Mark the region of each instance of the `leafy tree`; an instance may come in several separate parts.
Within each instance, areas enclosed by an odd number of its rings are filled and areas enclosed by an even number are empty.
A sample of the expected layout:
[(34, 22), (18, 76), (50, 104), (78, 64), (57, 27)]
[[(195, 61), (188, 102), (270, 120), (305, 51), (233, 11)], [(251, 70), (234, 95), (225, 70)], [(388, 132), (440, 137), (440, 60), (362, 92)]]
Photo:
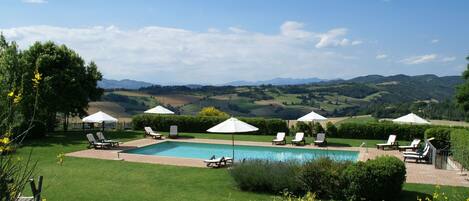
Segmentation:
[[(457, 89), (456, 98), (457, 102), (461, 105), (463, 109), (467, 112), (469, 111), (469, 63), (467, 66), (467, 69), (463, 72), (462, 77), (464, 79), (464, 83), (458, 86)], [(469, 61), (469, 56), (465, 59)]]
[(200, 116), (212, 116), (223, 117), (227, 117), (230, 116), (226, 113), (217, 109), (214, 107), (205, 107), (197, 114)]
[[(37, 42), (24, 52), (21, 58), (23, 58), (26, 68), (30, 73), (26, 75), (27, 79), (32, 79), (34, 70), (41, 71), (44, 81), (39, 88), (38, 107), (38, 117), (44, 122), (40, 122), (49, 130), (55, 129), (57, 114), (61, 114), (64, 119), (64, 128), (67, 129), (68, 117), (71, 116), (84, 115), (89, 101), (98, 100), (104, 91), (97, 87), (97, 82), (102, 79), (102, 75), (98, 70), (96, 65), (93, 61), (86, 65), (83, 59), (77, 53), (63, 45), (57, 45), (52, 42)], [(31, 102), (26, 100), (26, 105), (24, 113), (28, 113)], [(32, 86), (26, 88), (32, 90)], [(28, 92), (29, 95), (34, 94)]]

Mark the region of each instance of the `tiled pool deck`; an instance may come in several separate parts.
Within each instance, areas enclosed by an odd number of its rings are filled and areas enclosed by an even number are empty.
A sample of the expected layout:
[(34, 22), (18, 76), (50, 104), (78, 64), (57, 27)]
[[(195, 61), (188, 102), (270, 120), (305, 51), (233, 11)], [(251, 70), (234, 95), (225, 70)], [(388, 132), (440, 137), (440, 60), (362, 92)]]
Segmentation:
[[(136, 154), (120, 153), (122, 151), (128, 149), (136, 148), (172, 140), (173, 139), (157, 140), (146, 138), (122, 143), (120, 147), (108, 150), (101, 150), (89, 149), (66, 154), (66, 156), (101, 159), (114, 160), (122, 160), (132, 162), (150, 163), (159, 164), (183, 166), (194, 167), (205, 167), (205, 165), (201, 159), (196, 159), (169, 157), (145, 155)], [(410, 183), (435, 184), (457, 186), (464, 186), (469, 187), (469, 182), (466, 178), (458, 175), (459, 171), (453, 170), (443, 170), (435, 169), (433, 165), (427, 164), (418, 164), (411, 162), (406, 162), (407, 174), (407, 182)], [(389, 151), (378, 150), (374, 148), (342, 147), (318, 147), (310, 145), (304, 146), (297, 146), (287, 145), (283, 146), (275, 145), (271, 145), (271, 143), (265, 142), (236, 141), (236, 145), (244, 145), (286, 147), (304, 149), (320, 149), (339, 150), (360, 151), (359, 160), (363, 161), (374, 158), (381, 155), (391, 155), (403, 159), (402, 154), (395, 150)], [(173, 141), (186, 142), (210, 143), (221, 144), (231, 144), (231, 140), (197, 139), (177, 139)]]

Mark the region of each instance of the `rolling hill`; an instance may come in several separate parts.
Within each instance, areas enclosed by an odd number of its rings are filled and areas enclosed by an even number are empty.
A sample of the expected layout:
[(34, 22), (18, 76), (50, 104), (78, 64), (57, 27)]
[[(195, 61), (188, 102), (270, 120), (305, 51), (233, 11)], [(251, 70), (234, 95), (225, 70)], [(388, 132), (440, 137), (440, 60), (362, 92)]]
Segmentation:
[(116, 103), (124, 108), (126, 114), (130, 115), (140, 113), (150, 107), (160, 104), (167, 106), (178, 113), (185, 114), (195, 114), (202, 108), (208, 106), (214, 106), (235, 116), (255, 116), (272, 117), (288, 119), (295, 119), (309, 111), (314, 110), (328, 116), (342, 116), (366, 114), (374, 113), (390, 117), (413, 110), (431, 110), (432, 114), (439, 114), (441, 109), (452, 107), (447, 101), (454, 96), (455, 86), (461, 83), (462, 79), (458, 76), (450, 76), (440, 77), (433, 75), (420, 75), (416, 76), (400, 75), (387, 76), (369, 75), (346, 80), (325, 81), (307, 84), (289, 85), (223, 86), (163, 86), (155, 85), (143, 87), (135, 90), (110, 90), (102, 97), (103, 101)]

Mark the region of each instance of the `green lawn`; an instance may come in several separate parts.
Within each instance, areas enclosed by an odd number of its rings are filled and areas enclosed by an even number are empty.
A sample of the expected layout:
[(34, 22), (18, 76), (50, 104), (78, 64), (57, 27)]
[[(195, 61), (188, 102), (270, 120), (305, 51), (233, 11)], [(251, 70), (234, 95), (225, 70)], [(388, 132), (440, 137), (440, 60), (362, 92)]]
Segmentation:
[[(25, 158), (31, 149), (33, 159), (38, 161), (37, 175), (44, 175), (44, 190), (43, 197), (49, 200), (99, 200), (104, 201), (113, 200), (274, 200), (273, 195), (251, 193), (238, 190), (226, 169), (193, 168), (128, 162), (66, 157), (62, 167), (57, 162), (56, 156), (61, 153), (65, 153), (85, 149), (87, 142), (81, 132), (71, 132), (69, 133), (54, 133), (43, 139), (26, 142), (24, 147), (17, 151), (17, 156)], [(423, 197), (432, 193), (435, 186), (429, 185), (405, 184), (401, 200), (416, 200), (417, 196)], [(107, 132), (106, 135), (110, 138), (118, 138), (124, 141), (141, 138), (143, 132)], [(468, 197), (469, 188), (442, 187), (442, 190), (450, 194)], [(235, 138), (239, 140), (270, 141), (271, 136), (257, 136), (243, 135)], [(206, 137), (221, 139), (229, 139), (231, 135), (197, 134), (183, 134), (189, 137)], [(356, 146), (360, 141), (353, 140), (337, 139), (337, 143), (342, 143), (348, 146)], [(462, 199), (449, 199), (453, 201)], [(31, 191), (27, 187), (26, 192)], [(331, 143), (336, 140), (330, 139)]]

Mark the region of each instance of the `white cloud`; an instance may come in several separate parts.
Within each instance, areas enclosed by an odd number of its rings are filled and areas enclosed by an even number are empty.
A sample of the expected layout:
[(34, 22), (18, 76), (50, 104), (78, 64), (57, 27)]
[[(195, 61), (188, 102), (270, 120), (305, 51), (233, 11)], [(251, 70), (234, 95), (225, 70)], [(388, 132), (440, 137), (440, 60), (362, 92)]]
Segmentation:
[(434, 61), (438, 60), (437, 59), (438, 55), (434, 54), (426, 54), (428, 55), (424, 55), (409, 57), (404, 59), (400, 61), (402, 63), (411, 65), (418, 64), (426, 63)]
[(388, 55), (384, 54), (378, 54), (377, 56), (376, 54), (376, 59), (384, 59), (388, 57)]
[(26, 3), (37, 4), (41, 4), (49, 2), (46, 0), (22, 0), (22, 2)]
[[(251, 32), (232, 27), (228, 33), (212, 28), (204, 32), (197, 32), (181, 29), (153, 26), (143, 27), (139, 29), (124, 30), (114, 26), (105, 27), (99, 26), (84, 28), (70, 28), (50, 26), (32, 26), (0, 29), (4, 33), (8, 40), (14, 40), (24, 49), (36, 41), (46, 41), (50, 40), (60, 44), (64, 44), (75, 50), (87, 61), (94, 60), (106, 78), (122, 79), (126, 78), (142, 80), (157, 83), (223, 83), (235, 80), (257, 80), (278, 77), (300, 77), (311, 76), (318, 77), (343, 76), (347, 73), (357, 73), (353, 69), (353, 65), (346, 62), (357, 57), (339, 52), (332, 54), (317, 49), (314, 45), (323, 47), (353, 45), (354, 41), (344, 38), (347, 29), (337, 29), (326, 32), (319, 42), (314, 33), (303, 30), (303, 24), (296, 22), (287, 22), (282, 25), (280, 34), (267, 34), (256, 32)], [(343, 63), (348, 63), (349, 68), (344, 70)]]
[(455, 60), (457, 58), (455, 57), (445, 57), (440, 60), (443, 62), (450, 62)]
[(434, 39), (430, 41), (432, 44), (438, 43), (439, 41), (439, 39)]
[(318, 34), (315, 36), (319, 38), (319, 42), (314, 46), (317, 48), (335, 47), (340, 46), (357, 45), (362, 43), (362, 41), (354, 40), (356, 41), (350, 41), (350, 39), (344, 38), (348, 31), (346, 28), (337, 28), (329, 31), (325, 33)]
[(246, 33), (247, 31), (243, 29), (236, 27), (230, 27), (228, 28), (231, 32), (239, 34)]

